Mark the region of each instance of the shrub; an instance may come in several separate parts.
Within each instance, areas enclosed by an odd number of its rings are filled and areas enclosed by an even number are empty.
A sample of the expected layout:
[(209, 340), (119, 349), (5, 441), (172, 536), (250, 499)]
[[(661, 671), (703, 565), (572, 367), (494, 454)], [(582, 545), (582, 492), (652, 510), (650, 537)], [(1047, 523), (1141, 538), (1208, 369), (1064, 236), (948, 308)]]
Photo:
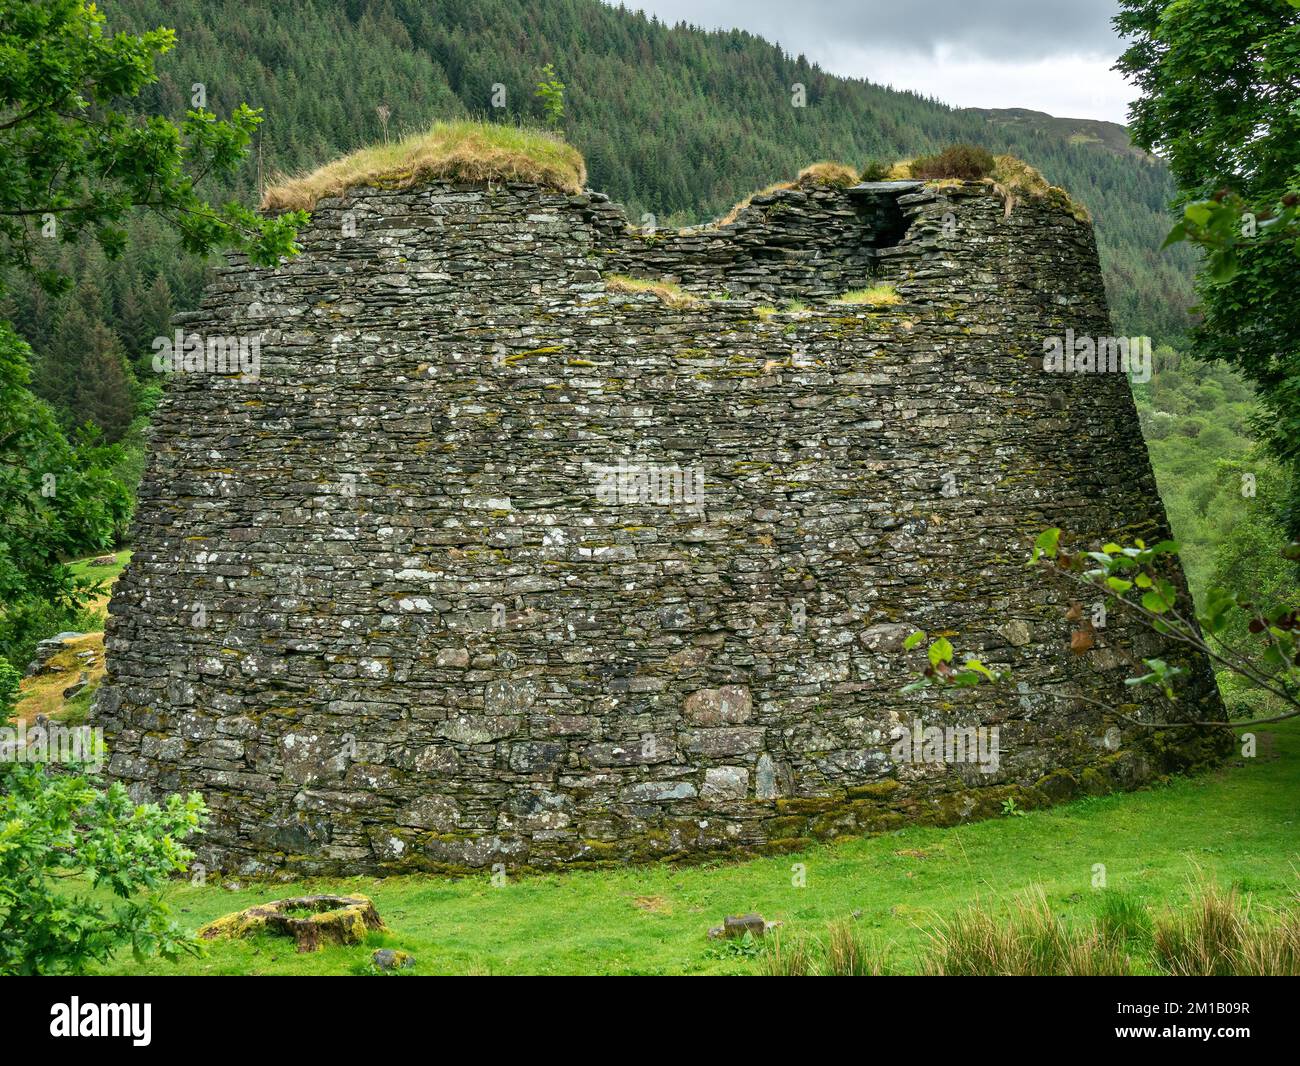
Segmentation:
[(0, 658), (0, 728), (8, 723), (12, 715), (18, 699), (21, 676), (17, 670), (4, 658)]
[(861, 174), (861, 182), (875, 182), (888, 180), (892, 169), (891, 165), (877, 160), (871, 160), (866, 163)]
[(560, 82), (552, 64), (548, 63), (539, 72), (539, 79), (533, 95), (541, 100), (547, 126), (557, 130), (562, 123), (564, 115), (564, 83)]
[[(49, 773), (44, 765), (13, 762), (0, 765), (0, 975), (82, 974), (92, 962), (104, 962), (120, 947), (128, 945), (138, 959), (153, 950), (169, 959), (198, 945), (177, 926), (157, 892), (169, 875), (183, 871), (193, 855), (179, 841), (200, 827), (206, 812), (199, 794), (169, 797), (164, 804), (134, 804), (120, 782), (100, 791), (89, 778), (69, 773)], [(117, 902), (105, 902), (84, 891), (87, 881), (92, 889), (109, 889)]]
[(957, 144), (948, 147), (934, 155), (920, 157), (913, 161), (911, 170), (914, 177), (922, 179), (951, 179), (974, 180), (989, 176), (994, 171), (996, 163), (992, 154), (985, 149), (969, 144)]

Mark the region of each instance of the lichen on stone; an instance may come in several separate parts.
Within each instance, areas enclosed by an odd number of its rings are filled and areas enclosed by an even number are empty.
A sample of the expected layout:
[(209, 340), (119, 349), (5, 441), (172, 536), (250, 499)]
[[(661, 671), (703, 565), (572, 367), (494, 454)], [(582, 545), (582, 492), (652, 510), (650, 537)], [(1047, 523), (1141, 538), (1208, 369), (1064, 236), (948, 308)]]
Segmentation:
[[(1158, 540), (1164, 517), (1124, 377), (1046, 374), (1040, 357), (1045, 334), (1111, 332), (1092, 230), (1045, 196), (1026, 195), (1010, 219), (989, 183), (868, 187), (812, 182), (758, 199), (734, 228), (664, 231), (645, 242), (606, 196), (514, 181), (427, 177), (416, 188), (353, 186), (317, 205), (297, 258), (268, 271), (234, 255), (180, 326), (199, 335), (259, 336), (259, 377), (176, 374), (169, 379), (139, 495), (135, 561), (116, 587), (106, 635), (107, 673), (93, 713), (110, 746), (109, 774), (140, 796), (198, 789), (214, 811), (197, 853), (206, 868), (280, 878), (422, 870), (456, 876), (772, 853), (829, 837), (998, 816), (1006, 799), (1028, 811), (1080, 792), (1128, 788), (1211, 763), (1224, 750), (1222, 733), (1132, 730), (1117, 715), (1175, 719), (1184, 709), (1126, 686), (1111, 662), (1136, 651), (1184, 667), (1198, 713), (1218, 699), (1206, 663), (1116, 617), (1087, 656), (1072, 656), (1062, 638), (1059, 599), (1022, 565), (1028, 542), (1052, 523), (1094, 540), (1117, 532)], [(902, 643), (911, 628), (947, 633), (958, 651), (1092, 702), (1040, 699), (1005, 689), (899, 695), (918, 665)], [(1002, 729), (1003, 755), (996, 769), (918, 763), (892, 751), (891, 729), (918, 720)], [(891, 290), (907, 307), (841, 304), (841, 295)], [(206, 604), (206, 626), (176, 625), (178, 605)]]

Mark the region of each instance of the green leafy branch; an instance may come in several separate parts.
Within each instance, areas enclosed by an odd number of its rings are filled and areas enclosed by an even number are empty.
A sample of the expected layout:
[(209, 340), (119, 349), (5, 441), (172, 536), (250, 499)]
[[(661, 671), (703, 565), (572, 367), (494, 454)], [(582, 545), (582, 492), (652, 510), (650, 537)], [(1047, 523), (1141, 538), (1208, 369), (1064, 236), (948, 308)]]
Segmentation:
[[(1267, 612), (1239, 593), (1211, 589), (1201, 612), (1189, 618), (1179, 607), (1179, 591), (1167, 574), (1180, 549), (1176, 541), (1163, 540), (1149, 546), (1140, 538), (1127, 545), (1109, 541), (1096, 551), (1072, 553), (1061, 550), (1062, 530), (1054, 527), (1043, 531), (1035, 540), (1028, 563), (1104, 596), (1106, 606), (1130, 613), (1147, 628), (1210, 658), (1215, 663), (1275, 696), (1291, 709), (1278, 715), (1246, 721), (1187, 720), (1179, 725), (1214, 727), (1238, 727), (1266, 724), (1300, 716), (1300, 610), (1284, 609)], [(914, 650), (928, 640), (926, 665), (918, 678), (900, 690), (909, 694), (937, 685), (965, 687), (1011, 682), (1011, 670), (993, 670), (974, 657), (959, 662), (950, 639), (942, 635), (931, 640), (920, 630), (904, 640), (904, 650)], [(1170, 702), (1178, 698), (1177, 685), (1188, 676), (1188, 671), (1159, 657), (1141, 659), (1142, 672), (1124, 680), (1128, 687), (1155, 687)], [(1080, 623), (1071, 636), (1070, 649), (1079, 655), (1093, 647), (1093, 625), (1083, 617), (1081, 602), (1074, 600), (1066, 610), (1066, 619)], [(1067, 702), (1080, 701), (1093, 704), (1134, 725), (1152, 728), (1168, 724), (1143, 721), (1121, 713), (1103, 701), (1086, 696), (1039, 689), (1032, 693)], [(1233, 646), (1225, 636), (1245, 612), (1247, 633), (1259, 637), (1262, 646), (1252, 652)], [(1288, 559), (1300, 559), (1300, 543), (1291, 543), (1282, 553)], [(1032, 691), (1022, 684), (1020, 692)]]
[(1291, 242), (1296, 251), (1300, 253), (1300, 190), (1291, 189), (1275, 202), (1265, 205), (1251, 205), (1240, 194), (1222, 188), (1210, 198), (1191, 201), (1184, 206), (1182, 219), (1171, 228), (1162, 248), (1185, 240), (1206, 250), (1210, 280), (1221, 284), (1232, 280), (1240, 270), (1240, 250), (1244, 247), (1284, 241)]
[(547, 125), (552, 128), (558, 128), (562, 123), (565, 109), (564, 98), (565, 84), (559, 80), (553, 64), (547, 63), (539, 70), (539, 80), (533, 94), (540, 99)]
[[(983, 685), (1006, 685), (1013, 681), (1012, 671), (993, 669), (975, 657), (956, 657), (953, 646), (947, 637), (941, 636), (932, 639), (923, 631), (915, 631), (906, 638), (903, 645), (904, 650), (913, 650), (929, 640), (926, 650), (927, 664), (916, 679), (901, 688), (900, 693), (910, 694), (934, 687), (950, 686), (958, 688), (971, 688)], [(1122, 718), (1127, 717), (1114, 711), (1111, 705), (1082, 694), (1064, 694), (1045, 689), (1031, 689), (1022, 682), (1017, 688), (1017, 695), (1036, 695), (1068, 703), (1083, 702), (1095, 705)], [(956, 658), (962, 658), (960, 665), (956, 665)], [(1135, 720), (1131, 720), (1136, 724), (1146, 724)]]
[[(170, 876), (184, 871), (193, 855), (180, 841), (200, 829), (207, 815), (200, 795), (171, 796), (162, 804), (135, 804), (120, 782), (101, 790), (91, 778), (69, 773), (51, 773), (41, 764), (10, 763), (0, 768), (0, 960), (0, 975), (83, 974), (91, 963), (106, 963), (117, 950), (128, 946), (137, 960), (154, 951), (168, 959), (199, 950), (199, 944), (175, 922), (160, 894)], [(100, 892), (77, 891), (85, 885)]]
[[(1267, 612), (1245, 595), (1221, 589), (1209, 590), (1202, 611), (1190, 615), (1179, 609), (1179, 592), (1167, 575), (1180, 552), (1178, 542), (1166, 539), (1149, 546), (1139, 538), (1126, 545), (1108, 541), (1100, 550), (1071, 553), (1060, 549), (1061, 529), (1051, 528), (1038, 535), (1029, 562), (1080, 586), (1103, 593), (1107, 604), (1131, 614), (1145, 627), (1210, 658), (1214, 663), (1278, 698), (1292, 709), (1280, 715), (1245, 722), (1196, 721), (1188, 724), (1215, 726), (1266, 724), (1300, 715), (1300, 612), (1288, 608)], [(1186, 676), (1186, 671), (1157, 658), (1142, 660), (1148, 673), (1125, 680), (1130, 686), (1153, 685), (1172, 701), (1176, 697), (1175, 682)], [(1248, 633), (1260, 637), (1262, 646), (1250, 652), (1233, 646), (1225, 637), (1244, 613)], [(1292, 543), (1282, 551), (1285, 558), (1300, 559), (1300, 544)]]
[(295, 231), (308, 220), (302, 211), (265, 219), (234, 201), (215, 207), (200, 196), (196, 188), (209, 176), (230, 178), (242, 163), (262, 114), (241, 103), (225, 121), (205, 109), (190, 110), (179, 124), (164, 116), (135, 116), (118, 109), (121, 101), (134, 97), (157, 80), (156, 61), (175, 46), (175, 33), (161, 28), (138, 35), (104, 33), (104, 14), (82, 0), (42, 0), (38, 3), (9, 3), (0, 25), (0, 156), (5, 164), (0, 189), (0, 264), (32, 275), (48, 292), (63, 293), (69, 284), (67, 277), (43, 265), (39, 237), (54, 237), (67, 244), (92, 235), (110, 259), (120, 257), (126, 245), (125, 220), (130, 213), (142, 209), (161, 215), (178, 230), (185, 250), (201, 256), (221, 247), (243, 250), (256, 265), (271, 266), (296, 253)]
[[(954, 665), (954, 647), (946, 636), (938, 636), (927, 647), (928, 664), (919, 679), (902, 688), (903, 693), (915, 692), (940, 683), (962, 688), (977, 686), (982, 682), (996, 682), (1009, 679), (1009, 672), (995, 672), (977, 658), (966, 657), (959, 667)], [(904, 642), (904, 649), (911, 651), (927, 639), (927, 633), (917, 631), (908, 636)]]

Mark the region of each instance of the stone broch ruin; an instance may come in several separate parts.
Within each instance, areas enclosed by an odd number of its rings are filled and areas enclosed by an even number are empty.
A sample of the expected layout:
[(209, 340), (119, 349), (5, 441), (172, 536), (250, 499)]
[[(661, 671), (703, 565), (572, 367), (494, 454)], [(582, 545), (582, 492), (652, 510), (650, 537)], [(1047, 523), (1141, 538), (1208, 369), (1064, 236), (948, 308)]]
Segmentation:
[[(1205, 760), (1216, 746), (1194, 730), (1133, 728), (1087, 699), (1135, 712), (1129, 656), (1178, 653), (1114, 615), (1089, 652), (1071, 656), (1064, 595), (1023, 564), (1035, 533), (1056, 524), (1083, 538), (1161, 535), (1166, 524), (1124, 375), (1044, 373), (1044, 336), (1111, 333), (1091, 226), (1058, 195), (1008, 201), (986, 182), (890, 182), (843, 188), (806, 181), (756, 197), (730, 224), (678, 232), (640, 233), (606, 197), (517, 183), (431, 181), (409, 189), (358, 188), (317, 205), (299, 257), (270, 272), (234, 257), (180, 328), (192, 334), (257, 338), (258, 376), (177, 373), (161, 408), (140, 501), (136, 551), (111, 603), (107, 676), (95, 709), (111, 747), (110, 773), (142, 796), (199, 789), (214, 813), (198, 855), (209, 867), (268, 875), (551, 867), (776, 850), (842, 834), (963, 820), (1142, 782)], [(924, 656), (901, 648), (912, 629), (949, 633), (959, 650), (1012, 670), (1029, 688), (899, 693)], [(891, 729), (915, 724), (999, 728), (998, 767), (895, 759)], [(848, 289), (891, 282), (903, 301), (882, 307), (835, 302)], [(1193, 662), (1192, 705), (1217, 707), (1206, 664)], [(676, 282), (682, 294), (624, 291), (613, 275)], [(678, 494), (674, 471), (701, 477), (702, 497)]]

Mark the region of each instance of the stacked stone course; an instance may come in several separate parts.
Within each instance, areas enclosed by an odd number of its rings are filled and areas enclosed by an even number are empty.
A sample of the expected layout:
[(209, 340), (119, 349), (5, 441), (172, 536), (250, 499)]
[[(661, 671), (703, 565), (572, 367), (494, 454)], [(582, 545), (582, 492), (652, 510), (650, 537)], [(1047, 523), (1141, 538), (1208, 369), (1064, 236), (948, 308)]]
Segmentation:
[[(112, 772), (143, 796), (197, 788), (214, 812), (199, 858), (210, 867), (272, 875), (548, 867), (779, 849), (841, 834), (956, 821), (1144, 781), (1207, 761), (1224, 741), (1195, 729), (1133, 729), (1075, 695), (1150, 714), (1123, 683), (1131, 655), (1185, 656), (1115, 616), (1087, 655), (1070, 656), (1063, 595), (1023, 565), (1033, 534), (1053, 523), (1086, 538), (1161, 534), (1166, 524), (1124, 378), (1043, 373), (1043, 336), (1110, 333), (1091, 227), (1045, 201), (1006, 206), (982, 184), (798, 187), (757, 198), (730, 226), (645, 235), (600, 194), (564, 195), (527, 185), (439, 183), (404, 191), (361, 189), (318, 205), (299, 257), (270, 272), (233, 257), (181, 330), (259, 339), (258, 378), (178, 373), (157, 415), (132, 560), (113, 598), (97, 719), (109, 732)], [(900, 644), (911, 628), (950, 633), (958, 648), (1013, 671), (1030, 688), (899, 695), (918, 663)], [(897, 760), (891, 730), (915, 723), (999, 728), (999, 767)], [(621, 462), (702, 472), (704, 503), (599, 498), (599, 472)], [(680, 305), (605, 288), (610, 273), (674, 282), (699, 299)], [(903, 301), (884, 308), (835, 303), (841, 292), (887, 281)], [(1189, 708), (1218, 711), (1206, 664), (1193, 660)], [(758, 312), (797, 299), (806, 310)]]

